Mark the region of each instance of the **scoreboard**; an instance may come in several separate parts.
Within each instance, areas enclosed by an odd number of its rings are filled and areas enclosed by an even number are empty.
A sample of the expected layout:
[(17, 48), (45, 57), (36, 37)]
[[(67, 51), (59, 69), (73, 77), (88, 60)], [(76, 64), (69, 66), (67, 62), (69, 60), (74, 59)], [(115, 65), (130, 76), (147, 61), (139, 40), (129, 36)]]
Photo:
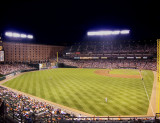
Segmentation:
[(4, 53), (2, 41), (0, 36), (0, 62), (3, 62), (4, 60)]
[(0, 61), (4, 61), (4, 51), (0, 51)]
[(40, 63), (39, 65), (39, 69), (43, 69), (47, 68), (46, 65), (46, 63)]

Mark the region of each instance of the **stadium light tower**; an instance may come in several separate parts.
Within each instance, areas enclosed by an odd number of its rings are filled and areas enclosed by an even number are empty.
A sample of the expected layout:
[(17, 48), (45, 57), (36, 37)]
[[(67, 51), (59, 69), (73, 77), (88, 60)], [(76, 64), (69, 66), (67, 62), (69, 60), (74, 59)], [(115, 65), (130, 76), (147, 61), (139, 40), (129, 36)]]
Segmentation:
[(128, 30), (123, 30), (122, 29), (121, 34), (129, 34), (130, 31)]
[(26, 38), (28, 36), (25, 34), (21, 34), (20, 38), (21, 37), (22, 38)]
[(6, 32), (5, 35), (11, 37), (12, 37), (13, 33), (12, 35), (12, 32)]
[(114, 31), (112, 31), (112, 35), (116, 35), (120, 34), (120, 31), (118, 30)]
[(105, 31), (102, 30), (98, 31), (91, 31), (87, 32), (87, 35), (90, 36), (102, 36), (115, 35), (125, 34), (129, 34), (130, 32), (130, 30), (118, 30), (110, 31), (112, 30), (107, 30)]
[(20, 34), (18, 33), (13, 33), (13, 35), (11, 36), (16, 37), (20, 37)]
[(15, 38), (21, 38), (26, 39), (24, 38), (33, 39), (33, 35), (20, 33), (14, 32), (5, 32), (5, 36)]
[(33, 39), (33, 35), (27, 35), (27, 38), (32, 39)]

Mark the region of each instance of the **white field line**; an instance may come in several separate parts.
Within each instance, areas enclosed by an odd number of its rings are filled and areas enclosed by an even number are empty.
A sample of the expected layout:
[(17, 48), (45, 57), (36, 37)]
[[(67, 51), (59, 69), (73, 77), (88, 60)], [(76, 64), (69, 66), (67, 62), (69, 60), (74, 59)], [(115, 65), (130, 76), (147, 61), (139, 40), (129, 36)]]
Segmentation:
[[(153, 115), (154, 117), (155, 115), (155, 113), (154, 113), (152, 105), (147, 92), (143, 79), (142, 82), (146, 93), (147, 99), (148, 97), (149, 104), (150, 104)], [(143, 78), (141, 74), (141, 71), (139, 71), (141, 78), (142, 79)]]

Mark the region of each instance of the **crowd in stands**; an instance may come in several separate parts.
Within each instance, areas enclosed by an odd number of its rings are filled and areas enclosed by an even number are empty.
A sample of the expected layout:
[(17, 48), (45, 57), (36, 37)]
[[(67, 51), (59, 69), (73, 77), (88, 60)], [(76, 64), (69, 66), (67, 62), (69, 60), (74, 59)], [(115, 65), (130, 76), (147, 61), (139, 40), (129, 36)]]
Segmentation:
[[(136, 54), (141, 55), (141, 58), (142, 58), (144, 54), (150, 54), (149, 56), (155, 55), (157, 51), (155, 42), (149, 41), (147, 43), (139, 41), (135, 43), (135, 41), (121, 41), (117, 43), (117, 42), (113, 40), (114, 41), (91, 41), (78, 43), (70, 47), (65, 52), (65, 56), (67, 54), (66, 53), (70, 53), (68, 59), (64, 58), (59, 58), (59, 63), (63, 63), (70, 66), (74, 66), (80, 68), (96, 68), (119, 69), (123, 68), (130, 69), (141, 69), (152, 70), (156, 71), (157, 67), (156, 64), (157, 66), (156, 60), (152, 59), (114, 59), (116, 53), (116, 57), (119, 55), (124, 55), (127, 57), (128, 53), (129, 54), (134, 56), (134, 58), (136, 57)], [(41, 102), (30, 97), (17, 93), (5, 88), (0, 86), (0, 109), (5, 105), (6, 108), (5, 111), (8, 115), (12, 113), (17, 119), (22, 119), (26, 122), (31, 122), (34, 120), (43, 120), (41, 121), (47, 122), (51, 120), (55, 120), (55, 118), (60, 119), (65, 119), (71, 116), (71, 115), (62, 110), (58, 108), (56, 108), (52, 105), (48, 104), (45, 102)], [(7, 74), (17, 71), (23, 70), (27, 70), (36, 69), (26, 64), (20, 64), (16, 63), (18, 64), (0, 64), (0, 74), (6, 75)], [(108, 55), (113, 57), (110, 59), (94, 59), (96, 60), (90, 59), (76, 59), (78, 60), (72, 59), (76, 56), (82, 57), (85, 56), (93, 56), (91, 57), (100, 56), (106, 56)], [(0, 114), (1, 114), (2, 109), (0, 110)]]
[(20, 64), (16, 63), (18, 64), (0, 64), (0, 74), (1, 74), (5, 75), (11, 73), (15, 71), (26, 70), (31, 70), (36, 68), (30, 66), (26, 64)]
[(143, 41), (126, 40), (109, 40), (101, 41), (97, 40), (95, 41), (83, 41), (76, 43), (68, 48), (69, 49), (65, 51), (68, 52), (77, 52), (86, 53), (90, 52), (95, 53), (127, 53), (155, 53), (157, 45), (156, 46), (156, 41), (149, 40)]
[(147, 122), (154, 122), (155, 120), (160, 121), (154, 117), (147, 117), (137, 118), (131, 117), (133, 118), (126, 118), (125, 116), (124, 121), (123, 121), (123, 117), (109, 117), (109, 116), (103, 119), (99, 117), (95, 118), (96, 117), (81, 117), (81, 115), (80, 114), (77, 118), (74, 114), (68, 114), (68, 113), (45, 102), (41, 102), (39, 101), (24, 95), (17, 93), (19, 92), (14, 92), (8, 89), (1, 86), (0, 87), (0, 119), (1, 121), (1, 116), (6, 115), (5, 117), (7, 118), (8, 117), (13, 118), (12, 120), (17, 122), (34, 123), (32, 122), (39, 123), (49, 123), (58, 121), (59, 122), (72, 122), (76, 121), (80, 122), (82, 120), (87, 123), (88, 122), (100, 121), (103, 122), (122, 122), (120, 121), (126, 122), (136, 122), (140, 121)]
[[(133, 40), (117, 40), (109, 38), (103, 39), (103, 41), (99, 39), (99, 40), (94, 37), (94, 39), (89, 41), (84, 41), (78, 42), (71, 46), (67, 49), (64, 52), (63, 58), (66, 58), (59, 60), (59, 61), (66, 64), (66, 65), (75, 66), (79, 68), (104, 68), (113, 69), (126, 68), (141, 69), (156, 70), (156, 63), (157, 45), (156, 40), (135, 41)], [(87, 60), (86, 58), (84, 61), (83, 57), (92, 57)], [(99, 57), (95, 61), (94, 57)], [(101, 59), (102, 57), (106, 57), (106, 59)], [(124, 59), (119, 59), (119, 57), (123, 58)]]
[[(48, 104), (45, 102), (41, 102), (37, 100), (31, 98), (27, 96), (17, 93), (14, 92), (5, 88), (0, 86), (0, 103), (5, 102), (6, 109), (5, 109), (7, 114), (11, 114), (12, 112), (12, 116), (14, 113), (14, 117), (17, 119), (19, 119), (23, 118), (23, 120), (31, 122), (32, 121), (38, 119), (39, 121), (41, 120), (46, 121), (50, 119), (51, 118), (51, 114), (54, 118), (56, 117), (60, 119), (62, 119), (66, 117), (71, 116), (69, 114), (64, 111), (61, 110), (61, 109), (53, 107), (53, 106)], [(1, 110), (2, 109), (1, 104), (0, 106)], [(4, 109), (4, 104), (3, 107)]]
[(141, 69), (152, 70), (156, 71), (156, 61), (154, 60), (114, 60), (116, 59), (112, 60), (78, 60), (64, 59), (60, 58), (62, 59), (59, 59), (59, 62), (63, 63), (70, 66), (75, 66), (79, 68), (102, 68), (115, 69), (126, 68), (131, 69), (129, 68), (136, 69)]

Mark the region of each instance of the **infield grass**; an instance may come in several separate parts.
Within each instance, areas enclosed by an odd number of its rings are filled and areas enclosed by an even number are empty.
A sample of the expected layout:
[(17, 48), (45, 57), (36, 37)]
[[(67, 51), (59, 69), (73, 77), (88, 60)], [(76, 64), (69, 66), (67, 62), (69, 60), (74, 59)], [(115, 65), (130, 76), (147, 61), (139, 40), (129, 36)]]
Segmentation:
[[(127, 78), (117, 78), (105, 76), (101, 76), (94, 73), (95, 69), (89, 69), (67, 68), (60, 68), (56, 69), (53, 69), (26, 73), (18, 77), (3, 84), (8, 87), (16, 89), (23, 92), (28, 93), (41, 98), (63, 105), (85, 112), (95, 115), (100, 116), (106, 116), (111, 115), (109, 116), (128, 115), (146, 115), (148, 110), (149, 104), (144, 88), (143, 84), (141, 79)], [(152, 90), (153, 82), (153, 72), (148, 70), (143, 70), (142, 73), (146, 87), (149, 96), (150, 98)], [(135, 75), (139, 74), (138, 70), (112, 70), (111, 72), (118, 74)], [(106, 102), (104, 101), (107, 96), (108, 101)]]

